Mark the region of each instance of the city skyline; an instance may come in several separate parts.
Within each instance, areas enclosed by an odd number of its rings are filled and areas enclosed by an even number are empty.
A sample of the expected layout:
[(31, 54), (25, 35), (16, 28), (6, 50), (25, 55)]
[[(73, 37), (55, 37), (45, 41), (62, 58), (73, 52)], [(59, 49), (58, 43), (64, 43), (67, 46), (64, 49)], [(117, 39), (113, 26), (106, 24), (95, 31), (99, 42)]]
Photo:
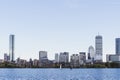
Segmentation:
[(38, 55), (39, 51), (43, 50), (48, 51), (49, 60), (50, 59), (54, 59), (54, 55), (55, 53), (64, 52), (68, 52), (71, 54), (70, 55), (79, 53), (80, 51), (88, 52), (88, 48), (91, 44), (94, 48), (95, 46), (95, 37), (99, 32), (103, 37), (103, 49), (104, 58), (103, 58), (105, 61), (106, 54), (115, 54), (115, 38), (120, 37), (119, 25), (120, 17), (120, 10), (119, 12), (120, 5), (120, 1), (116, 0), (105, 0), (107, 1), (102, 0), (98, 1), (94, 0), (88, 1), (90, 0), (62, 0), (58, 1), (54, 0), (41, 1), (37, 0), (36, 1), (30, 0), (23, 0), (19, 1), (11, 0), (7, 0), (3, 1), (0, 1), (0, 23), (1, 21), (0, 28), (0, 58), (4, 58), (3, 57), (4, 52), (9, 54), (9, 37), (8, 39), (9, 34), (13, 34), (16, 35), (15, 43), (15, 57), (20, 57), (26, 59), (33, 58), (37, 58), (38, 60)]
[[(94, 48), (91, 44), (88, 48), (88, 53), (87, 51), (82, 53), (85, 53), (86, 58), (84, 59), (89, 60), (91, 60), (89, 59), (102, 62), (106, 62), (106, 59), (105, 61), (103, 55), (107, 56), (108, 55), (110, 54), (104, 54), (103, 51), (103, 40), (102, 36), (98, 34), (99, 35), (95, 36), (95, 46)], [(22, 57), (16, 57), (16, 59), (14, 55), (15, 55), (14, 49), (15, 51), (15, 35), (14, 34), (10, 34), (9, 37), (9, 54), (5, 53), (4, 54), (4, 60), (6, 61), (7, 60), (11, 60), (9, 61), (13, 62), (17, 59)], [(56, 57), (56, 52), (53, 57), (55, 58), (53, 59), (51, 59), (48, 58), (49, 56), (47, 58), (48, 52), (46, 51), (41, 50), (41, 52), (39, 49), (39, 58), (34, 58), (32, 59), (36, 59), (42, 60), (42, 58), (47, 60), (49, 59), (49, 60), (53, 60), (57, 61)], [(115, 52), (117, 53), (114, 53), (119, 55), (119, 49), (120, 43), (119, 45), (120, 39), (120, 38), (115, 38)], [(58, 54), (65, 54), (63, 53), (67, 54), (68, 53), (69, 55), (69, 52), (63, 52), (61, 51), (57, 53)], [(79, 53), (74, 53), (68, 56), (68, 57), (72, 56), (73, 54), (73, 56)], [(31, 59), (33, 58), (29, 57), (29, 59)], [(95, 47), (95, 52), (94, 50)], [(59, 59), (62, 60), (64, 59)], [(70, 60), (69, 58), (68, 60)], [(80, 51), (79, 52), (80, 54)]]

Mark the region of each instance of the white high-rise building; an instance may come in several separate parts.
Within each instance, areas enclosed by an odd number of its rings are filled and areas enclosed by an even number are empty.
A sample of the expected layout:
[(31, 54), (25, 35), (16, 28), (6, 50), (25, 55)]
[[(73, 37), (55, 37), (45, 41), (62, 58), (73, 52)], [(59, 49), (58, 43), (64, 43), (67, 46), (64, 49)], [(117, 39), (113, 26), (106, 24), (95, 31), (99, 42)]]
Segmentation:
[(55, 55), (55, 63), (58, 63), (59, 61), (59, 54), (57, 52)]
[(99, 35), (95, 37), (95, 52), (96, 52), (95, 56), (95, 60), (101, 62), (103, 61), (103, 57), (102, 59), (103, 55), (102, 57), (103, 53), (103, 45), (102, 36)]
[(92, 46), (90, 46), (88, 50), (88, 59), (94, 60), (95, 56), (95, 54), (94, 47)]
[(84, 52), (80, 52), (79, 55), (79, 61), (80, 65), (81, 65), (85, 64), (86, 60), (86, 53)]

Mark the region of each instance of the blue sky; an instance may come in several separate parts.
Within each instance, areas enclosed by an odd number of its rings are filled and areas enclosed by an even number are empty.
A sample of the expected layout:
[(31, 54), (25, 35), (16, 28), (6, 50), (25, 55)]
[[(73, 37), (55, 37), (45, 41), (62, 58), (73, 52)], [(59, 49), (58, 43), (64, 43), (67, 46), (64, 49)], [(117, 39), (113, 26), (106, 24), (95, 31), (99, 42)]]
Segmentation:
[(38, 53), (40, 50), (44, 50), (48, 51), (49, 60), (50, 59), (54, 59), (54, 54), (57, 53), (66, 51), (71, 53), (69, 54), (77, 53), (83, 51), (87, 52), (90, 45), (95, 45), (95, 37), (98, 33), (102, 35), (103, 37), (104, 45), (103, 43), (104, 51), (104, 61), (105, 59), (105, 54), (114, 54), (115, 52), (115, 39), (116, 37), (120, 37), (120, 1), (118, 0), (0, 0), (0, 58), (3, 58), (3, 54), (5, 53), (9, 53), (9, 34), (15, 34), (15, 58), (20, 57), (26, 59), (33, 58), (37, 58), (38, 60)]

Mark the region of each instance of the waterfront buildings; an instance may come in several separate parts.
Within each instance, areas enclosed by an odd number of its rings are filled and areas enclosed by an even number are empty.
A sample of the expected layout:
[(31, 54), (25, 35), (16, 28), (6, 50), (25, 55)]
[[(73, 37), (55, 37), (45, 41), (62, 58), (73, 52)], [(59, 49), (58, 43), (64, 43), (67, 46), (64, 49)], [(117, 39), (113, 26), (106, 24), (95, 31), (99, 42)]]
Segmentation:
[(39, 51), (39, 60), (40, 66), (45, 65), (48, 63), (47, 51)]
[(39, 65), (39, 60), (35, 59), (33, 61), (33, 66), (38, 67)]
[[(102, 36), (99, 35), (95, 37), (95, 49), (95, 51), (93, 46), (91, 46), (89, 47), (88, 52), (88, 56), (86, 59), (87, 54), (86, 56), (86, 52), (81, 52), (78, 54), (72, 54), (70, 57), (70, 62), (69, 59), (69, 52), (61, 52), (60, 54), (56, 53), (55, 55), (55, 59), (53, 60), (48, 60), (47, 51), (39, 51), (39, 60), (36, 59), (32, 61), (32, 60), (31, 58), (28, 62), (27, 60), (18, 58), (16, 62), (18, 63), (18, 65), (22, 66), (24, 65), (30, 67), (35, 66), (39, 66), (39, 67), (48, 65), (52, 66), (54, 64), (52, 63), (57, 63), (57, 65), (62, 64), (67, 64), (68, 67), (68, 64), (72, 65), (74, 67), (80, 66), (81, 65), (94, 63), (94, 61), (98, 62), (102, 62), (104, 60), (102, 59), (103, 53), (103, 42), (102, 38), (103, 40)], [(14, 55), (15, 41), (15, 37), (14, 35), (10, 35), (9, 38), (9, 56), (6, 52), (4, 55), (4, 60), (1, 60), (1, 62), (9, 62), (9, 61), (13, 63), (14, 61), (15, 63)], [(115, 41), (115, 47), (116, 53), (115, 55), (111, 54), (113, 55), (107, 55), (106, 57), (106, 61), (109, 62), (120, 62), (120, 38), (116, 38)], [(87, 59), (89, 60), (86, 60)]]
[(9, 55), (6, 53), (4, 53), (4, 61), (7, 62), (9, 61)]
[(64, 53), (60, 53), (59, 58), (59, 62), (62, 63), (69, 63), (69, 53), (67, 52), (62, 52)]
[(110, 55), (106, 55), (106, 62), (120, 62), (120, 55), (116, 55), (112, 54)]
[(81, 65), (85, 64), (86, 60), (86, 53), (84, 52), (80, 52), (79, 55), (79, 61), (80, 65)]
[(3, 63), (5, 61), (2, 59), (0, 59), (0, 63)]
[(109, 62), (120, 62), (120, 38), (116, 38), (115, 41), (115, 46), (116, 54), (114, 55), (115, 54), (110, 55), (106, 55), (106, 61)]
[(72, 54), (70, 60), (70, 61), (72, 67), (76, 67), (79, 66), (79, 54)]
[(86, 62), (86, 52), (80, 52), (79, 54), (75, 54), (71, 55), (71, 57), (70, 61), (71, 59), (70, 63), (72, 67), (79, 67), (80, 65), (84, 65)]
[(24, 59), (17, 58), (16, 62), (18, 67), (26, 67), (27, 65), (27, 61)]

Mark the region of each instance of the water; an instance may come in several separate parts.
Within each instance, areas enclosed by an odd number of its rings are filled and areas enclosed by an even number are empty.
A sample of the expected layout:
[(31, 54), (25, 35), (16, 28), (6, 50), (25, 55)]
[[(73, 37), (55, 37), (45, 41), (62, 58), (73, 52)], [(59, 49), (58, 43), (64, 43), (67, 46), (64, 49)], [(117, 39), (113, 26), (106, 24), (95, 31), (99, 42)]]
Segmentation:
[(0, 80), (120, 80), (120, 69), (71, 69), (73, 70), (69, 69), (0, 69)]

